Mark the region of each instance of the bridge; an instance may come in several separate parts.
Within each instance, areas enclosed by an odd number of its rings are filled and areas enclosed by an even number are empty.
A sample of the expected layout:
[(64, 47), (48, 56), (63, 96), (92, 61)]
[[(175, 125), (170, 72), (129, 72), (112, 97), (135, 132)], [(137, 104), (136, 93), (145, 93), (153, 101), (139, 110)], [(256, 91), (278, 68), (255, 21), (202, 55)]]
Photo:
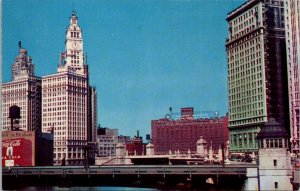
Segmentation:
[(95, 175), (110, 175), (113, 177), (116, 175), (134, 175), (138, 176), (147, 175), (164, 175), (162, 176), (171, 175), (212, 175), (246, 175), (246, 168), (255, 168), (258, 166), (254, 164), (242, 164), (237, 165), (224, 165), (226, 166), (218, 165), (148, 165), (150, 166), (143, 165), (109, 166), (91, 166), (87, 168), (83, 166), (54, 166), (22, 167), (14, 167), (8, 168), (6, 167), (2, 169), (2, 176), (24, 176), (33, 175), (42, 176), (53, 175), (65, 177), (67, 176), (78, 175), (86, 176)]
[(39, 183), (42, 184), (56, 184), (85, 185), (89, 184), (94, 185), (104, 184), (109, 185), (113, 184), (122, 185), (128, 185), (137, 182), (142, 182), (143, 185), (152, 184), (150, 185), (165, 184), (185, 184), (190, 183), (195, 185), (200, 184), (205, 184), (209, 178), (213, 184), (221, 186), (226, 186), (226, 183), (230, 180), (237, 184), (235, 188), (240, 189), (246, 178), (247, 168), (257, 168), (257, 164), (236, 164), (216, 165), (131, 165), (109, 166), (91, 166), (87, 167), (81, 166), (49, 166), (45, 167), (41, 166), (33, 167), (13, 167), (9, 168), (5, 167), (2, 169), (3, 183), (7, 185), (10, 189), (17, 181), (27, 185)]

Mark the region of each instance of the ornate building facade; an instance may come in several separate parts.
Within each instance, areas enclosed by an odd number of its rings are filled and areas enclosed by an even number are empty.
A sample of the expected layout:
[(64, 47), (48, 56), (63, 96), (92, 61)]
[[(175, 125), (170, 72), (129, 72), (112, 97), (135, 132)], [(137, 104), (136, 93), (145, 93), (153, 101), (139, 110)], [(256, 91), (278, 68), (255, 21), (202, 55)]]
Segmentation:
[(228, 69), (228, 91), (230, 148), (231, 152), (250, 152), (257, 151), (258, 147), (258, 143), (256, 137), (262, 126), (266, 122), (272, 117), (287, 128), (289, 123), (288, 99), (286, 99), (288, 90), (287, 79), (287, 73), (285, 43), (284, 10), (284, 0), (273, 1), (265, 0), (253, 0), (246, 2), (228, 14), (227, 19), (229, 30), (229, 34), (226, 40), (226, 45)]
[(14, 63), (12, 66), (12, 82), (7, 82), (2, 84), (2, 130), (11, 130), (11, 119), (7, 117), (9, 117), (9, 108), (14, 105), (20, 107), (20, 114), (21, 118), (14, 125), (20, 130), (26, 131), (41, 130), (41, 78), (34, 75), (34, 66), (32, 62), (32, 58), (28, 54), (26, 49), (21, 46), (21, 42), (19, 42), (19, 55), (15, 59)]
[[(79, 165), (84, 163), (86, 155), (85, 151), (90, 140), (96, 136), (88, 135), (92, 130), (92, 119), (96, 121), (91, 109), (91, 102), (96, 103), (96, 100), (90, 101), (91, 98), (88, 74), (88, 68), (83, 48), (83, 41), (81, 28), (78, 24), (78, 18), (74, 10), (70, 18), (70, 23), (66, 31), (65, 51), (60, 54), (60, 61), (57, 72), (58, 73), (45, 76), (42, 79), (42, 102), (43, 100), (42, 109), (43, 114), (42, 119), (42, 128), (44, 133), (49, 129), (54, 129), (54, 165), (60, 165), (64, 160), (66, 165)], [(94, 121), (93, 123), (95, 127), (96, 122)]]

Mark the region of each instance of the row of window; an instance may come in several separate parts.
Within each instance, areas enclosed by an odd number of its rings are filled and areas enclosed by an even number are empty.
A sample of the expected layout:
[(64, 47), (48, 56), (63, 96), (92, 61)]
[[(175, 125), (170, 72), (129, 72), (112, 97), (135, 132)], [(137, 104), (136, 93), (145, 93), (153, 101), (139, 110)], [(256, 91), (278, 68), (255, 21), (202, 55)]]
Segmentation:
[(26, 96), (28, 92), (28, 90), (21, 90), (23, 91), (19, 90), (21, 91), (2, 91), (2, 95), (4, 98), (7, 97), (15, 97)]
[(4, 85), (1, 87), (3, 88), (2, 91), (4, 93), (8, 92), (8, 93), (20, 91), (27, 91), (28, 89), (28, 83), (18, 83), (14, 84)]
[[(260, 55), (262, 54), (260, 52), (256, 52), (256, 57), (255, 54), (251, 54), (251, 55), (246, 57), (245, 59), (243, 58), (241, 58), (241, 59), (231, 63), (228, 64), (233, 65), (234, 62), (235, 67), (232, 67), (228, 68), (228, 75), (235, 75), (240, 72), (246, 71), (246, 75), (251, 75), (262, 70), (261, 65), (263, 63)], [(255, 64), (256, 63), (252, 62), (256, 60), (257, 62), (257, 66), (256, 68), (254, 64), (251, 68), (246, 68), (245, 70), (245, 66), (247, 66), (247, 63), (251, 63)], [(243, 76), (245, 76), (244, 74)]]
[[(71, 63), (74, 64), (79, 64), (79, 60), (73, 60), (72, 58)], [(73, 64), (73, 66), (74, 66), (74, 65)]]
[[(243, 52), (247, 55), (246, 49), (247, 50), (252, 47), (254, 47), (258, 48), (257, 44), (258, 45), (259, 45), (263, 43), (261, 40), (262, 36), (259, 32), (256, 32), (254, 33), (227, 46), (227, 52), (229, 55), (233, 55), (240, 56), (240, 53)], [(230, 56), (227, 57), (230, 58)]]
[(43, 118), (42, 120), (42, 124), (44, 128), (51, 127), (63, 127), (65, 128), (66, 123), (67, 125), (65, 118), (67, 117), (54, 117), (53, 119), (49, 118)]
[(262, 76), (262, 72), (261, 72), (254, 74), (250, 74), (250, 72), (248, 71), (242, 71), (232, 76), (233, 78), (232, 77), (233, 81), (235, 78), (237, 81), (243, 79), (245, 79), (245, 81), (250, 82), (257, 80), (261, 80), (263, 75)]
[(62, 77), (58, 77), (56, 78), (51, 78), (43, 79), (42, 83), (44, 88), (56, 87), (62, 85), (66, 85), (66, 84), (75, 86), (80, 85), (85, 85), (86, 83), (86, 79), (82, 78), (72, 78)]
[[(235, 34), (241, 32), (241, 31), (246, 29), (257, 24), (258, 22), (256, 18), (254, 17), (248, 17), (247, 19), (237, 25), (232, 25), (231, 30), (232, 30), (232, 34)], [(231, 23), (228, 24), (231, 25)], [(255, 20), (255, 24), (254, 22)]]
[(83, 159), (84, 157), (83, 153), (75, 153), (71, 154), (73, 153), (68, 153), (67, 157), (66, 158), (66, 153), (54, 153), (54, 160), (61, 160), (62, 158), (69, 159)]
[(288, 140), (280, 139), (264, 139), (266, 140), (262, 140), (258, 143), (260, 144), (260, 148), (280, 148), (287, 147), (288, 145)]
[(254, 6), (253, 8), (247, 11), (246, 11), (238, 17), (234, 19), (230, 22), (230, 25), (234, 26), (237, 25), (243, 21), (256, 14), (257, 11), (258, 13), (258, 6)]
[(86, 84), (77, 85), (73, 84), (73, 87), (70, 83), (68, 86), (65, 86), (57, 88), (46, 88), (48, 89), (44, 88), (43, 91), (43, 95), (53, 96), (58, 95), (62, 95), (66, 94), (67, 91), (74, 91), (86, 93), (86, 89), (85, 86)]
[(262, 95), (264, 92), (262, 87), (250, 88), (250, 85), (248, 84), (246, 85), (242, 85), (242, 86), (230, 89), (230, 94), (229, 96), (230, 102), (233, 101), (240, 100), (242, 98), (250, 97), (251, 95), (254, 96), (258, 96), (259, 100), (262, 100)]
[(79, 38), (79, 32), (72, 32), (71, 30), (70, 35), (71, 33), (71, 37)]
[(255, 149), (258, 145), (257, 136), (258, 133), (256, 132), (252, 133), (251, 131), (250, 133), (246, 133), (232, 134), (230, 136), (230, 140), (231, 144), (234, 148), (238, 147), (239, 148), (248, 147), (252, 148), (255, 147)]
[(117, 148), (113, 147), (108, 147), (105, 145), (103, 146), (98, 146), (98, 148), (100, 151), (107, 150), (114, 150)]
[[(70, 139), (82, 141), (86, 140), (86, 134), (85, 136), (84, 132), (82, 133), (76, 133), (75, 136), (71, 137), (73, 136), (70, 134), (68, 134), (68, 137), (64, 136), (63, 137), (59, 136), (54, 136), (54, 146), (66, 146), (67, 144), (66, 142), (67, 138)], [(70, 145), (69, 143), (68, 145)]]
[(254, 82), (239, 86), (231, 87), (229, 93), (229, 97), (230, 101), (232, 101), (239, 100), (239, 99), (248, 97), (248, 98), (252, 96), (258, 96), (263, 93), (263, 88), (261, 84), (259, 84), (263, 82), (260, 80), (261, 81), (257, 81), (257, 84)]
[[(260, 80), (261, 81), (257, 81), (257, 84), (255, 81), (251, 83), (246, 83), (248, 84), (237, 87), (231, 87), (229, 90), (229, 100), (230, 102), (238, 100), (242, 98), (251, 98), (251, 96), (253, 97), (252, 101), (256, 101), (257, 96), (258, 96), (260, 101), (261, 99), (262, 101), (260, 93), (261, 95), (263, 92), (262, 85), (262, 81)], [(240, 90), (244, 90), (245, 91), (240, 91)]]
[[(234, 113), (230, 114), (230, 119), (233, 120), (242, 119), (249, 118), (255, 116), (261, 116), (265, 114), (264, 111), (264, 109), (259, 109), (252, 111), (245, 111), (245, 108), (243, 108), (243, 112), (244, 111), (246, 112)], [(237, 124), (242, 124), (246, 123), (246, 120), (242, 120), (244, 121), (237, 121)], [(255, 122), (257, 121), (252, 121)], [(256, 117), (255, 119), (257, 119)]]
[[(57, 102), (51, 103), (51, 102), (47, 104), (43, 104), (43, 112), (45, 112), (58, 111), (63, 110), (61, 111), (66, 111), (66, 103), (61, 102)], [(85, 103), (80, 103), (73, 101), (75, 102), (68, 102), (68, 110), (74, 111), (85, 112)]]
[[(242, 120), (238, 120), (236, 119), (241, 119), (241, 118), (240, 114), (233, 114), (235, 115), (230, 116), (230, 120), (233, 120), (229, 122), (229, 126), (243, 125), (246, 124), (253, 123), (264, 122), (264, 117), (261, 117), (249, 118), (243, 117), (243, 119)], [(253, 111), (257, 113), (254, 114), (254, 116), (259, 116), (257, 112), (257, 111)], [(261, 113), (260, 116), (264, 113), (260, 110), (259, 114), (260, 113)], [(252, 117), (253, 117), (253, 115), (251, 116)]]
[(168, 121), (154, 120), (156, 126), (163, 126), (161, 127), (170, 126), (179, 126), (177, 127), (183, 126), (192, 125), (190, 126), (201, 125), (205, 125), (203, 126), (209, 125), (222, 124), (224, 120), (223, 118), (218, 118), (214, 119), (199, 119), (184, 121), (178, 120)]
[[(239, 106), (241, 105), (239, 105), (235, 107), (230, 107), (230, 115), (232, 118), (233, 114), (246, 112), (251, 115), (251, 112), (255, 117), (257, 114), (257, 111), (263, 108), (263, 102), (259, 102), (257, 103), (252, 103), (254, 104), (249, 103)], [(256, 115), (254, 115), (255, 113)]]
[(175, 126), (170, 126), (166, 125), (162, 126), (158, 125), (154, 126), (158, 129), (156, 130), (170, 130), (168, 129), (181, 131), (185, 130), (188, 131), (188, 130), (205, 129), (218, 129), (223, 128), (223, 124), (217, 124), (213, 125), (207, 124), (196, 124), (198, 125), (186, 126), (188, 125), (180, 126), (181, 125)]
[[(229, 104), (230, 108), (245, 105), (250, 105), (254, 103), (257, 103), (257, 101), (262, 101), (263, 99), (263, 94), (262, 90), (259, 90), (259, 94), (256, 94), (256, 90), (255, 89), (253, 90), (249, 90), (248, 91), (235, 94), (230, 95), (229, 98)], [(252, 91), (252, 95), (251, 92), (251, 91)]]
[[(228, 69), (229, 75), (237, 73), (241, 71), (249, 71), (249, 74), (247, 75), (250, 75), (256, 72), (262, 71), (262, 63), (260, 58), (256, 58), (252, 59), (252, 55), (250, 55), (251, 60), (246, 59), (242, 58), (239, 60), (233, 62), (229, 62), (229, 71)], [(250, 64), (251, 62), (251, 66), (250, 68)], [(255, 64), (256, 61), (256, 66)], [(260, 55), (259, 53), (258, 55)], [(255, 57), (254, 55), (253, 57)], [(250, 72), (251, 70), (251, 74)]]

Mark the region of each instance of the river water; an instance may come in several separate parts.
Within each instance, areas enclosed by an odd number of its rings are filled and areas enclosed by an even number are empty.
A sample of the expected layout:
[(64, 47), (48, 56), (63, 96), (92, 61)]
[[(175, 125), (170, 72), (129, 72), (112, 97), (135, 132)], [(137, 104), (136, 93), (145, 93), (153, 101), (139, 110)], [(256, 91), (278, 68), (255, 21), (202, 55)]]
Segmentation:
[(77, 187), (79, 186), (73, 187), (67, 187), (47, 186), (31, 186), (29, 187), (24, 187), (16, 189), (4, 189), (4, 191), (12, 190), (29, 191), (158, 191), (163, 190), (163, 191), (167, 190), (178, 191), (196, 191), (194, 190), (201, 191), (236, 191), (231, 189), (227, 190), (228, 189), (222, 190), (224, 189), (210, 188), (207, 187), (203, 188), (153, 188), (133, 187), (123, 187), (107, 186), (103, 186), (83, 187)]
[(93, 187), (59, 187), (55, 186), (49, 187), (50, 186), (45, 187), (43, 186), (39, 187), (34, 186), (30, 187), (24, 187), (17, 190), (26, 191), (158, 191), (158, 189), (153, 188), (127, 187), (111, 187), (107, 186)]

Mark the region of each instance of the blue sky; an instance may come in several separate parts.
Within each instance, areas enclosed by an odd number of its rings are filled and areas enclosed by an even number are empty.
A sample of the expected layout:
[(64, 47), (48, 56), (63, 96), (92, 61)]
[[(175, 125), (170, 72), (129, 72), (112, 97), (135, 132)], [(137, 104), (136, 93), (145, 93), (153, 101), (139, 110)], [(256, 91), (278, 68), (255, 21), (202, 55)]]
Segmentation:
[(96, 86), (98, 95), (98, 122), (101, 126), (119, 129), (119, 134), (134, 136), (138, 129), (142, 136), (151, 132), (151, 120), (163, 118), (171, 106), (174, 112), (180, 112), (181, 107), (193, 107), (197, 111), (218, 111), (221, 116), (225, 115), (228, 109), (227, 98), (227, 73), (225, 43), (227, 35), (226, 14), (242, 4), (246, 0), (91, 0), (87, 1), (81, 0), (64, 1), (58, 0), (2, 0), (2, 19), (3, 31), (2, 74), (4, 83), (11, 80), (11, 66), (15, 57), (18, 53), (18, 41), (22, 41), (22, 46), (26, 48), (32, 57), (35, 68), (36, 75), (41, 76), (56, 73), (60, 52), (64, 50), (65, 32), (73, 7), (79, 19), (79, 24), (83, 30), (84, 50), (87, 52), (90, 78), (90, 84)]

